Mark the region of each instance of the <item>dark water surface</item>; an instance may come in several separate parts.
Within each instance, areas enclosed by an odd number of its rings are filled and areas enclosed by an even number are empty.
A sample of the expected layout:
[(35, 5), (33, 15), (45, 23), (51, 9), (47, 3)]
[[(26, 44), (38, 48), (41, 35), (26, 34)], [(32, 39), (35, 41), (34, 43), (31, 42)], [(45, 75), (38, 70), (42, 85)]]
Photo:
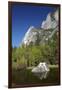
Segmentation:
[(30, 71), (32, 70), (25, 70), (27, 69), (23, 70), (25, 69), (21, 70), (13, 70), (12, 75), (12, 83), (16, 85), (25, 84), (36, 84), (47, 85), (45, 84), (49, 85), (49, 84), (53, 85), (51, 84), (55, 85), (59, 84), (59, 73), (58, 68), (53, 68), (55, 69), (50, 69), (50, 71), (48, 72), (42, 73), (38, 73), (36, 74), (35, 72), (35, 74)]

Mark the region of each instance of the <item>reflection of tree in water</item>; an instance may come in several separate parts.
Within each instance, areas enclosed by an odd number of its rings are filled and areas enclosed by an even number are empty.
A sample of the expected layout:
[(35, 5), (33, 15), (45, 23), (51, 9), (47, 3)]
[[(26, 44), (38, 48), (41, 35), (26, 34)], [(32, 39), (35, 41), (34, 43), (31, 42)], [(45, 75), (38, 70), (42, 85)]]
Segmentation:
[(41, 79), (42, 81), (42, 79), (46, 79), (48, 75), (49, 72), (45, 71), (47, 72), (38, 73), (34, 73), (34, 75)]

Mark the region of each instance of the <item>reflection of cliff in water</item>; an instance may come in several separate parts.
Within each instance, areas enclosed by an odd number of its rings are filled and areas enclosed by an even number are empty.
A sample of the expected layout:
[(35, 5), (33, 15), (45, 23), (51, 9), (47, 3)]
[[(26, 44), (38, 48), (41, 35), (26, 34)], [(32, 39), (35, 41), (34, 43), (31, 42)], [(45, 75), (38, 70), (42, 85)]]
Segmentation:
[(38, 73), (34, 73), (34, 75), (41, 79), (42, 81), (42, 79), (46, 79), (48, 76), (49, 72), (45, 71), (47, 72)]

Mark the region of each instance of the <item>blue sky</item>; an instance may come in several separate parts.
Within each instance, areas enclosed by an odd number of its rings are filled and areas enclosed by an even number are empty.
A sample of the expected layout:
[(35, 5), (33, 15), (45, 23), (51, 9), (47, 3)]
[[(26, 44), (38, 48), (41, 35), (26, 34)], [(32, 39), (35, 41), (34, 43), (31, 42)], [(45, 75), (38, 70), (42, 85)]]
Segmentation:
[(54, 12), (55, 8), (54, 7), (42, 6), (38, 6), (26, 5), (14, 4), (12, 7), (12, 47), (19, 47), (19, 45), (20, 45), (23, 38), (29, 27), (32, 26), (37, 27), (37, 28), (41, 26), (42, 21), (46, 19), (47, 14), (50, 12)]

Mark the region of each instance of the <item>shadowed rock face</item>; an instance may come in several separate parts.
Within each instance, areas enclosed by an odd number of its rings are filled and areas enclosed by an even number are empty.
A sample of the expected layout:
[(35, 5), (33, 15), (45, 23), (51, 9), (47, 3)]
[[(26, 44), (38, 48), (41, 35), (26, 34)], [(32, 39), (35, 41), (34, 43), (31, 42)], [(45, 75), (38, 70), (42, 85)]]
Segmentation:
[(40, 64), (36, 67), (32, 69), (33, 74), (34, 73), (38, 73), (47, 72), (49, 71), (49, 69), (48, 65), (44, 62), (45, 63), (38, 63)]

